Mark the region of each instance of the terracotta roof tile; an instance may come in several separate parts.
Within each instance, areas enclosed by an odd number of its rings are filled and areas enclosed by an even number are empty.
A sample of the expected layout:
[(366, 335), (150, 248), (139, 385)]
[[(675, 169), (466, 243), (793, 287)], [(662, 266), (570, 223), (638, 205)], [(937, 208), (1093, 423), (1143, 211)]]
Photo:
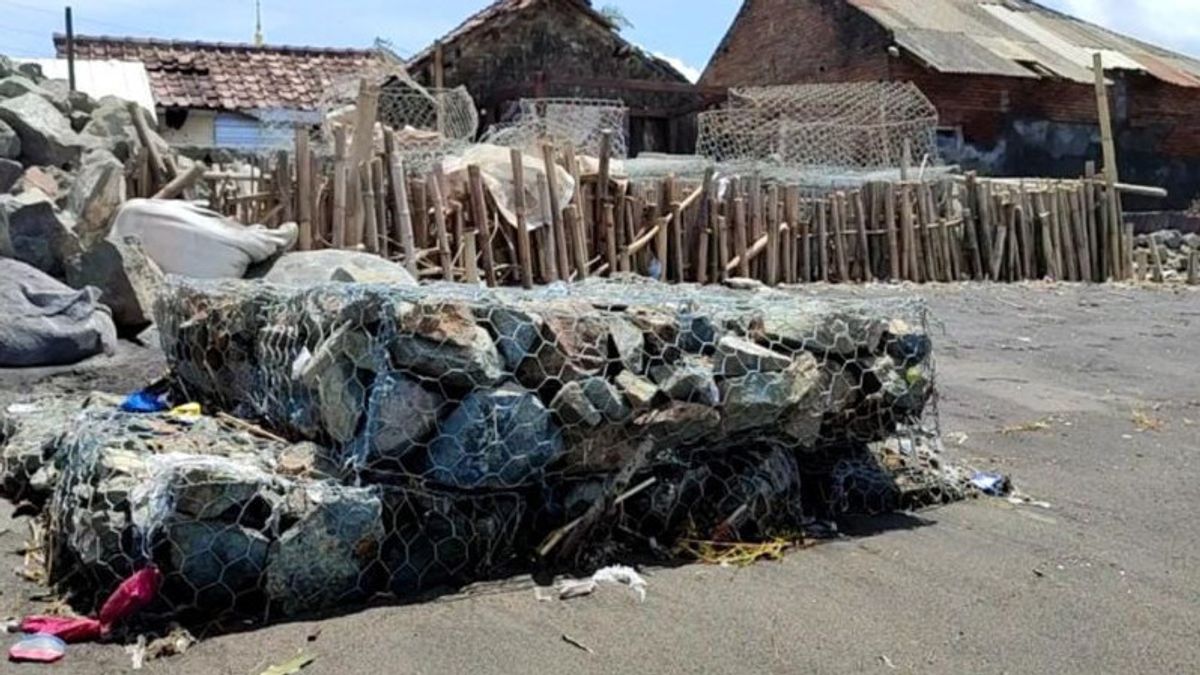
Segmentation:
[[(75, 35), (76, 58), (139, 61), (146, 66), (156, 103), (165, 107), (211, 108), (232, 110), (265, 109), (280, 107), (314, 109), (331, 82), (362, 72), (374, 61), (374, 52), (369, 50), (274, 46), (119, 37)], [(55, 34), (54, 41), (60, 57), (65, 55), (65, 36)]]

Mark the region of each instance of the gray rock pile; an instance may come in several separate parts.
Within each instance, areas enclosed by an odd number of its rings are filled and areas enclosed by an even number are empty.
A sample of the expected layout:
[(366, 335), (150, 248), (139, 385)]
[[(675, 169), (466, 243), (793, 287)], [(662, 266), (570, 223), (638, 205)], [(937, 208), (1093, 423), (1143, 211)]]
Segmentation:
[(1200, 233), (1186, 233), (1173, 229), (1168, 229), (1140, 235), (1135, 238), (1135, 253), (1139, 260), (1143, 260), (1146, 264), (1140, 275), (1149, 279), (1153, 273), (1152, 240), (1156, 245), (1163, 268), (1164, 281), (1182, 281), (1187, 279), (1191, 256), (1200, 254)]
[[(142, 274), (141, 259), (131, 260), (131, 274), (125, 275), (124, 248), (104, 243), (117, 208), (126, 198), (126, 165), (136, 160), (142, 144), (135, 127), (129, 102), (111, 96), (96, 101), (83, 92), (69, 92), (65, 81), (45, 79), (38, 68), (15, 67), (7, 60), (0, 61), (0, 256), (16, 259), (78, 289), (92, 283), (101, 293), (101, 301), (112, 308), (119, 329), (133, 333), (145, 327), (150, 308), (144, 302), (149, 294), (143, 287), (132, 291)], [(151, 112), (137, 109), (146, 119), (150, 142), (166, 155), (169, 146), (153, 131), (156, 123)], [(105, 266), (99, 270), (88, 269), (93, 263)]]

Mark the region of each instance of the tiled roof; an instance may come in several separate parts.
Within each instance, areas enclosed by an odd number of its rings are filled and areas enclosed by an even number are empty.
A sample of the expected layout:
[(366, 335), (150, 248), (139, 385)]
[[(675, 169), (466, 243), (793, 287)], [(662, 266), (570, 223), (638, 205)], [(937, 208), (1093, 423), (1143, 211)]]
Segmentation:
[(939, 72), (998, 75), (1035, 78), (1050, 76), (1085, 83), (1093, 82), (1092, 67), (1093, 53), (1101, 52), (1106, 69), (1136, 70), (1178, 86), (1200, 87), (1200, 61), (1108, 30), (1026, 0), (846, 0), (893, 34), (896, 44)]
[[(137, 61), (143, 63), (148, 74), (155, 101), (159, 106), (239, 111), (280, 108), (293, 109), (313, 109), (333, 84), (366, 71), (375, 60), (375, 51), (369, 50), (279, 46), (256, 46), (247, 44), (75, 35), (75, 58), (91, 60)], [(59, 56), (65, 56), (65, 37), (57, 33), (53, 38)]]

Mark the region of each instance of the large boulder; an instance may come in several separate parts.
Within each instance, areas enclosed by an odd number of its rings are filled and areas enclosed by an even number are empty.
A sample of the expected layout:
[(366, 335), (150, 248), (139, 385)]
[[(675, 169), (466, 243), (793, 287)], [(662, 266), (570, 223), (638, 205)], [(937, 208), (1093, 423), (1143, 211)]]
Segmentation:
[(3, 121), (0, 121), (0, 159), (15, 159), (20, 156), (21, 148), (20, 137), (12, 127)]
[(98, 303), (99, 292), (93, 288), (74, 290), (19, 261), (0, 258), (0, 344), (0, 367), (66, 365), (115, 348), (116, 333), (109, 311)]
[(0, 195), (0, 254), (23, 261), (54, 277), (62, 278), (65, 273), (65, 259), (77, 251), (78, 243), (70, 226), (61, 219), (52, 201), (40, 190), (30, 189), (18, 195)]
[[(129, 102), (112, 96), (102, 97), (91, 114), (91, 120), (84, 128), (82, 135), (86, 137), (93, 137), (120, 160), (124, 162), (135, 156), (141, 147), (141, 143), (133, 122)], [(147, 124), (151, 142), (164, 154), (169, 151), (169, 146), (154, 130), (158, 123), (150, 112), (137, 107)]]
[(302, 286), (333, 281), (352, 283), (375, 283), (405, 285), (416, 285), (416, 281), (404, 267), (376, 255), (360, 252), (328, 249), (317, 251), (290, 252), (251, 268), (247, 273), (247, 278), (259, 278), (271, 283)]
[(429, 446), (429, 466), (426, 474), (431, 480), (457, 488), (467, 489), (486, 488), (509, 488), (534, 482), (540, 478), (544, 468), (560, 456), (563, 446), (562, 437), (549, 412), (536, 396), (517, 387), (507, 386), (499, 389), (479, 391), (470, 395), (456, 410), (439, 425), (434, 439)]
[(47, 80), (40, 64), (35, 62), (25, 62), (18, 65), (15, 72), (31, 80), (35, 83), (40, 83)]
[(504, 377), (504, 362), (486, 329), (477, 324), (469, 307), (463, 303), (430, 301), (419, 303), (399, 319), (398, 333), (389, 346), (393, 362), (400, 369), (452, 389), (470, 389), (494, 385)]
[[(43, 87), (20, 75), (11, 75), (0, 80), (0, 98), (14, 98), (30, 93), (40, 96), (52, 104), (56, 109), (65, 114), (70, 113), (70, 106), (68, 98), (68, 88), (64, 81), (47, 81)], [(56, 86), (59, 82), (63, 86)]]
[(9, 159), (0, 158), (0, 194), (6, 193), (13, 189), (21, 177), (23, 172), (23, 168), (20, 163)]
[(375, 380), (371, 390), (364, 436), (367, 447), (369, 461), (386, 460), (397, 461), (404, 458), (409, 452), (426, 439), (436, 426), (444, 399), (440, 395), (401, 373), (390, 372), (382, 375)]
[(94, 145), (92, 141), (74, 131), (66, 117), (48, 101), (37, 94), (28, 93), (11, 99), (0, 101), (0, 118), (15, 130), (21, 139), (22, 156), (28, 164), (61, 166), (78, 164), (83, 150)]
[(16, 70), (16, 65), (6, 56), (0, 54), (0, 77), (6, 77), (17, 71)]
[(100, 301), (110, 308), (114, 322), (125, 333), (135, 333), (153, 323), (153, 306), (164, 280), (162, 271), (148, 258), (137, 239), (129, 237), (121, 241), (100, 241), (68, 258), (66, 264), (66, 279), (71, 286), (77, 288), (92, 286), (101, 290)]
[(68, 193), (67, 206), (77, 217), (76, 232), (85, 248), (106, 237), (119, 206), (126, 200), (126, 187), (123, 164), (110, 152), (97, 148), (84, 156), (83, 162)]

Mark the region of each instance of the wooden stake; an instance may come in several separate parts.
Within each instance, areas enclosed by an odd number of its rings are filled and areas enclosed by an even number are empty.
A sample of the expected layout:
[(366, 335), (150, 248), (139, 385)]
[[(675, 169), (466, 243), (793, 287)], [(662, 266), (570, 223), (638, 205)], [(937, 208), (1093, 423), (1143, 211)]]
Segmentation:
[(485, 194), (481, 171), (478, 165), (473, 164), (468, 166), (468, 179), (472, 213), (472, 221), (482, 238), (482, 245), (485, 282), (490, 288), (498, 284), (493, 248), (492, 235), (487, 214)]
[(853, 194), (853, 200), (857, 232), (858, 250), (860, 261), (860, 277), (862, 281), (866, 282), (875, 280), (875, 275), (872, 269), (870, 248), (868, 232), (868, 219), (865, 211), (861, 190), (855, 190)]
[(614, 276), (620, 270), (619, 263), (616, 235), (614, 207), (612, 203), (607, 202), (603, 204), (603, 210), (600, 221), (603, 226), (604, 238), (606, 249), (606, 258), (609, 270), (609, 276)]
[(371, 253), (378, 253), (378, 224), (376, 218), (377, 212), (375, 204), (375, 197), (373, 181), (370, 174), (369, 165), (364, 165), (359, 174), (359, 186), (364, 206), (363, 210), (364, 226), (364, 244), (367, 251)]
[(849, 273), (846, 247), (845, 224), (847, 220), (845, 193), (838, 192), (833, 195), (833, 222), (836, 262), (837, 266), (839, 283), (847, 283), (851, 281)]
[(199, 181), (206, 171), (207, 167), (203, 162), (197, 161), (187, 172), (178, 176), (172, 180), (156, 193), (151, 198), (164, 200), (173, 198), (179, 195)]
[(1193, 249), (1190, 254), (1188, 265), (1187, 284), (1193, 286), (1200, 285), (1200, 250)]
[(884, 187), (885, 195), (884, 202), (886, 234), (887, 234), (889, 270), (889, 279), (894, 282), (902, 279), (901, 262), (899, 255), (899, 245), (896, 218), (896, 204), (895, 183), (888, 182)]
[(786, 224), (787, 232), (783, 245), (784, 259), (783, 263), (784, 271), (784, 281), (789, 284), (795, 284), (797, 279), (797, 233), (801, 229), (799, 225), (800, 217), (800, 194), (798, 186), (788, 186), (785, 191), (784, 206), (784, 220)]
[(557, 174), (558, 168), (554, 158), (555, 154), (553, 145), (546, 144), (542, 146), (544, 168), (547, 184), (551, 222), (554, 231), (558, 266), (564, 279), (570, 280), (570, 257), (568, 251), (567, 237), (563, 217), (563, 207), (561, 200)]
[(1150, 245), (1151, 258), (1153, 265), (1153, 275), (1152, 280), (1156, 283), (1163, 283), (1165, 280), (1161, 253), (1156, 239), (1152, 234), (1148, 237)]
[(766, 283), (770, 286), (778, 285), (779, 279), (780, 237), (779, 202), (779, 193), (777, 184), (772, 184), (768, 193), (766, 220), (768, 243), (766, 255)]
[(523, 155), (520, 150), (513, 148), (510, 153), (514, 183), (514, 210), (516, 219), (517, 237), (517, 244), (522, 283), (525, 288), (533, 288), (533, 276), (530, 238), (526, 223), (526, 206)]
[(150, 182), (144, 188), (147, 193), (153, 193), (157, 188), (165, 183), (167, 170), (162, 157), (156, 145), (152, 143), (148, 127), (140, 107), (137, 103), (129, 102), (128, 109), (141, 146), (145, 149), (150, 173)]
[(333, 128), (334, 140), (333, 189), (333, 202), (332, 235), (334, 249), (345, 249), (347, 245), (346, 220), (347, 180), (346, 154), (347, 150), (345, 127), (336, 123)]
[(453, 265), (447, 228), (446, 211), (446, 203), (441, 187), (440, 166), (436, 165), (434, 171), (427, 175), (426, 182), (426, 189), (433, 202), (433, 212), (438, 254), (443, 279), (447, 281), (453, 281)]
[(297, 201), (299, 220), (298, 224), (299, 229), (298, 250), (307, 251), (313, 249), (312, 206), (312, 161), (310, 155), (308, 130), (299, 126), (295, 130), (295, 152), (297, 179)]
[(829, 283), (828, 231), (827, 227), (826, 206), (828, 205), (831, 215), (836, 209), (831, 198), (829, 199), (819, 199), (814, 203), (817, 216), (817, 238), (819, 273), (819, 279), (823, 282)]
[[(407, 180), (402, 160), (398, 153), (393, 151), (389, 153), (390, 160), (389, 164), (393, 197), (394, 218), (398, 232), (404, 258), (405, 269), (416, 278), (418, 273), (417, 262), (417, 252), (414, 239), (412, 219), (408, 197)], [(389, 130), (387, 136), (390, 145), (394, 147), (394, 133)]]

